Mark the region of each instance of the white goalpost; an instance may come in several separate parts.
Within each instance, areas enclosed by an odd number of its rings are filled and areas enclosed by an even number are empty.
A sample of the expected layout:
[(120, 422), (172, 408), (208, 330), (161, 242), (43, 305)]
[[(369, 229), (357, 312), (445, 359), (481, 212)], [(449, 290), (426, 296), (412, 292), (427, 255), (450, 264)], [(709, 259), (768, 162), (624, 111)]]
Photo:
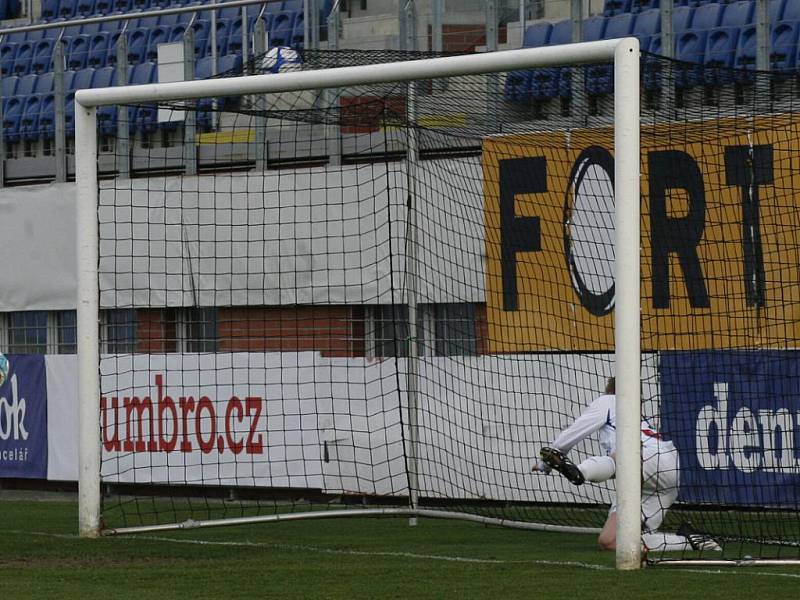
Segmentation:
[[(324, 89), (478, 75), (545, 67), (557, 67), (614, 62), (614, 197), (615, 241), (614, 370), (616, 377), (617, 420), (616, 489), (618, 512), (616, 561), (619, 569), (641, 568), (641, 502), (640, 201), (640, 66), (639, 43), (635, 37), (567, 45), (368, 65), (197, 81), (79, 90), (75, 97), (75, 134), (78, 211), (78, 295), (77, 327), (79, 411), (79, 527), (81, 537), (101, 536), (101, 466), (102, 438), (99, 402), (101, 393), (100, 298), (99, 272), (100, 250), (97, 109), (103, 106), (141, 104)], [(410, 508), (382, 508), (235, 518), (222, 520), (231, 523), (261, 522), (290, 519), (376, 514), (454, 518), (516, 526), (525, 525), (451, 511), (432, 511), (417, 505), (415, 484), (410, 486)], [(413, 445), (416, 435), (416, 414), (409, 414), (409, 444)], [(409, 367), (408, 394), (412, 393), (416, 371)], [(411, 318), (410, 338), (416, 339), (416, 319)], [(417, 149), (413, 136), (409, 143), (409, 155)], [(413, 99), (409, 100), (408, 114), (413, 121)], [(415, 301), (409, 300), (409, 313), (416, 313)], [(417, 450), (411, 447), (407, 453), (413, 461)], [(559, 529), (544, 524), (539, 529)], [(417, 473), (408, 473), (410, 483)], [(415, 404), (409, 399), (409, 412)]]

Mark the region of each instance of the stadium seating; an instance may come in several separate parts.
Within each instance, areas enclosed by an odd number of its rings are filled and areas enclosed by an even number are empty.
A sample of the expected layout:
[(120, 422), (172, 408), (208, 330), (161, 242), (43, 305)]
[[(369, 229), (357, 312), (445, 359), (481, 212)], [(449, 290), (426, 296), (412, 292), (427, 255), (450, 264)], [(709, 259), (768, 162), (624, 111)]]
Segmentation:
[(733, 82), (733, 74), (730, 69), (734, 66), (736, 52), (741, 28), (752, 23), (754, 8), (754, 3), (749, 0), (742, 0), (727, 6), (722, 16), (719, 26), (710, 30), (707, 37), (704, 55), (704, 64), (709, 68), (704, 71), (704, 78), (705, 84), (715, 86), (727, 84)]
[[(564, 81), (562, 85), (562, 68), (543, 68), (534, 70), (531, 75), (529, 96), (535, 100), (540, 100), (558, 97), (560, 95), (568, 95), (570, 91), (568, 74), (563, 77)], [(571, 22), (567, 19), (554, 24), (550, 34), (549, 45), (557, 45), (569, 43), (572, 35)]]
[(631, 12), (632, 6), (632, 0), (605, 0), (604, 4), (603, 15), (608, 17)]
[[(586, 87), (587, 93), (591, 95), (607, 94), (612, 92), (614, 84), (613, 70), (613, 66), (609, 64), (587, 67)], [(614, 39), (626, 37), (632, 34), (637, 16), (627, 11), (608, 18), (605, 29), (604, 39)]]
[(291, 45), (296, 19), (296, 12), (280, 12), (274, 16), (270, 30), (270, 38), (272, 45), (279, 46), (286, 46)]
[[(46, 22), (71, 22), (64, 27), (3, 36), (0, 40), (0, 70), (3, 80), (3, 107), (7, 109), (2, 125), (9, 142), (53, 137), (55, 133), (55, 110), (53, 56), (56, 43), (63, 42), (65, 61), (64, 84), (68, 134), (74, 131), (74, 94), (77, 89), (115, 85), (117, 78), (117, 41), (123, 30), (126, 37), (131, 84), (151, 83), (156, 75), (155, 62), (159, 43), (182, 40), (190, 22), (195, 35), (195, 56), (198, 76), (206, 76), (211, 52), (210, 11), (153, 17), (141, 17), (129, 20), (83, 25), (79, 20), (92, 16), (121, 14), (183, 4), (182, 0), (42, 0), (42, 20)], [(248, 31), (252, 32), (255, 20), (260, 15), (264, 17), (273, 45), (303, 46), (304, 38), (303, 0), (286, 0), (267, 4), (254, 4), (246, 7)], [(223, 8), (217, 12), (216, 50), (220, 72), (232, 69), (242, 69), (242, 8)], [(152, 131), (157, 127), (155, 107), (142, 107), (131, 111), (132, 130)], [(106, 135), (113, 135), (116, 127), (116, 109), (109, 107), (98, 110), (101, 131)], [(0, 1), (0, 8), (10, 4)]]
[[(796, 51), (798, 39), (798, 34), (800, 31), (800, 22), (796, 21), (786, 21), (777, 23), (772, 27), (771, 36), (771, 45), (770, 68), (783, 74), (787, 74), (795, 68), (797, 64), (796, 59)], [(753, 32), (753, 38), (755, 41), (755, 36)]]
[[(505, 96), (510, 100), (525, 100), (530, 92), (531, 80), (534, 71), (528, 70), (524, 71), (514, 71), (509, 73), (506, 79), (505, 86)], [(547, 22), (540, 22), (527, 28), (523, 37), (523, 47), (528, 48), (540, 47), (548, 45), (553, 27), (551, 23)]]

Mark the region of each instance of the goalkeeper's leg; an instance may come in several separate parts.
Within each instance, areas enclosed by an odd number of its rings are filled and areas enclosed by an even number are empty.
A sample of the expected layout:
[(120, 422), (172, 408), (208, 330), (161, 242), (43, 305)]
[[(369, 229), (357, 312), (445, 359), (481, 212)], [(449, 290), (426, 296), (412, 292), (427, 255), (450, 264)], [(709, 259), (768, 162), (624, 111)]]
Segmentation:
[(563, 475), (571, 482), (576, 485), (582, 485), (584, 481), (597, 482), (606, 481), (614, 477), (616, 468), (614, 456), (601, 456), (591, 457), (576, 465), (563, 453), (553, 448), (544, 447), (540, 453), (542, 461), (550, 467)]

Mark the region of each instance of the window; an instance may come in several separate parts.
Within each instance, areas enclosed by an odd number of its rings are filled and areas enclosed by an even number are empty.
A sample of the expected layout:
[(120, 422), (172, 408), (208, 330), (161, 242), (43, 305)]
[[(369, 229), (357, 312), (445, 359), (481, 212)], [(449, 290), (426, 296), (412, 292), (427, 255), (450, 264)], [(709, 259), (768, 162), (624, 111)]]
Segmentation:
[(183, 338), (185, 342), (185, 351), (190, 352), (214, 352), (218, 350), (218, 310), (214, 307), (207, 308), (192, 308), (183, 310), (181, 320), (184, 327)]
[(77, 354), (77, 328), (76, 319), (77, 313), (73, 310), (67, 310), (65, 311), (57, 311), (55, 315), (57, 334), (57, 354)]
[[(478, 353), (477, 305), (470, 303), (441, 303), (439, 304), (421, 304), (417, 306), (417, 335), (419, 356), (472, 356)], [(368, 328), (368, 347), (372, 349), (372, 355), (380, 357), (408, 356), (409, 348), (408, 305), (381, 305), (370, 308), (371, 319)]]
[(461, 355), (472, 356), (477, 355), (476, 309), (474, 304), (464, 303), (446, 303), (430, 305), (433, 309), (435, 336), (435, 353), (439, 356), (448, 356)]
[(10, 312), (7, 316), (9, 354), (43, 354), (47, 352), (48, 311), (26, 311), (24, 312)]
[(408, 305), (382, 305), (373, 307), (372, 330), (374, 355), (381, 357), (404, 357), (409, 355), (408, 338), (409, 333), (408, 322)]
[(136, 351), (137, 333), (137, 317), (135, 309), (113, 309), (105, 312), (105, 334), (106, 352), (113, 354), (131, 353)]

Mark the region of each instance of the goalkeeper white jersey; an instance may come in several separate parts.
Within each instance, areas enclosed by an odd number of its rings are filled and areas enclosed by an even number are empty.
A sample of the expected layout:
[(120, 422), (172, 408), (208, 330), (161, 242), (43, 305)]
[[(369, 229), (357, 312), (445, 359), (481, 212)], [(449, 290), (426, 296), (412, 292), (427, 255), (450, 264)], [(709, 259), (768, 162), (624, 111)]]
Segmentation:
[[(598, 431), (601, 446), (606, 455), (610, 455), (615, 451), (616, 437), (616, 406), (615, 395), (604, 394), (600, 396), (584, 409), (580, 416), (568, 427), (561, 432), (552, 443), (551, 446), (566, 453), (581, 441)], [(643, 444), (657, 443), (661, 436), (644, 419), (641, 423), (641, 436)]]

